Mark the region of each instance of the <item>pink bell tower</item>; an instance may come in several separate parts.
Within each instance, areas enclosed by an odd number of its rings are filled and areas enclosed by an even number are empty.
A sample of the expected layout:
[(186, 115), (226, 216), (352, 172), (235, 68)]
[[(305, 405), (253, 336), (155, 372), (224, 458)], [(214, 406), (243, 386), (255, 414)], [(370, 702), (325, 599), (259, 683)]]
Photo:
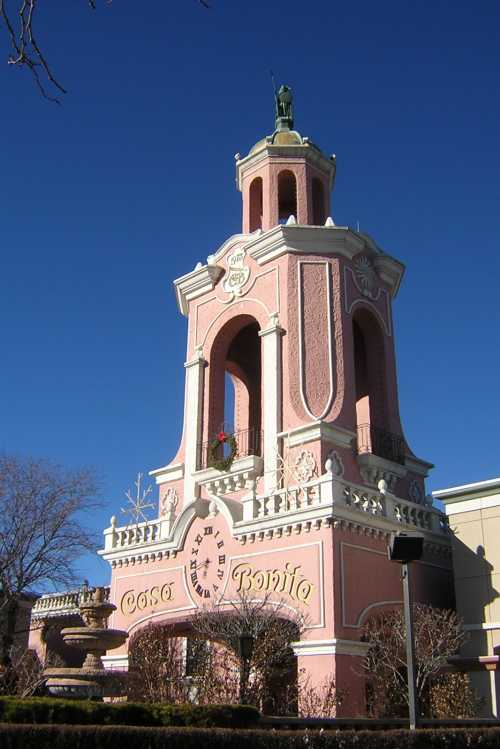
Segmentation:
[[(338, 687), (348, 690), (343, 715), (362, 715), (366, 707), (360, 661), (367, 648), (359, 638), (367, 618), (388, 605), (399, 605), (402, 593), (398, 567), (387, 560), (386, 546), (392, 531), (419, 530), (425, 537), (425, 559), (415, 564), (414, 595), (423, 602), (448, 603), (452, 594), (450, 544), (445, 518), (425, 495), (424, 479), (432, 465), (414, 455), (405, 439), (399, 418), (392, 309), (405, 267), (382, 249), (367, 235), (333, 223), (328, 201), (335, 179), (335, 157), (326, 157), (317, 146), (294, 130), (290, 88), (282, 86), (276, 96), (276, 130), (253, 146), (246, 157), (236, 156), (236, 174), (243, 205), (242, 233), (229, 237), (205, 262), (174, 282), (179, 308), (188, 319), (184, 428), (180, 447), (172, 462), (151, 472), (159, 487), (158, 519), (119, 529), (114, 518), (106, 532), (103, 554), (112, 567), (112, 597), (118, 608), (111, 625), (133, 631), (149, 621), (177, 622), (180, 632), (188, 632), (191, 614), (221, 596), (230, 602), (238, 594), (267, 595), (308, 616), (304, 636), (293, 645), (299, 667), (319, 689), (325, 677), (334, 673)], [(229, 414), (225, 392), (227, 377), (234, 385), (234, 405)], [(203, 577), (196, 561), (205, 545), (207, 550)], [(126, 664), (126, 645), (117, 659)]]

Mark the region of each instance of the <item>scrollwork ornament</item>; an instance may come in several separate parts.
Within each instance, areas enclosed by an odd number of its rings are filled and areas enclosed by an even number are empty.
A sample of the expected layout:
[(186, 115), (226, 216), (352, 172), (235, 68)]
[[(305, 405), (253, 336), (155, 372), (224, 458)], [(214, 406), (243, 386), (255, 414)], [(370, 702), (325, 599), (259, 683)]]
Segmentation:
[(160, 506), (160, 512), (161, 516), (170, 519), (173, 517), (178, 501), (178, 495), (176, 489), (172, 487), (170, 487), (162, 498)]
[(354, 268), (356, 277), (361, 293), (366, 297), (370, 299), (374, 299), (377, 297), (378, 285), (378, 276), (369, 258), (363, 255), (354, 261)]
[(409, 490), (409, 496), (412, 501), (418, 504), (424, 504), (424, 493), (422, 489), (421, 485), (417, 480), (413, 479), (410, 483)]
[(295, 463), (295, 473), (298, 483), (305, 483), (311, 480), (316, 473), (317, 468), (316, 461), (313, 454), (310, 451), (302, 450), (297, 457)]
[(242, 247), (238, 247), (227, 257), (227, 273), (223, 283), (223, 289), (230, 295), (230, 299), (232, 300), (243, 295), (242, 289), (249, 279), (250, 274), (250, 270), (245, 263), (246, 253)]

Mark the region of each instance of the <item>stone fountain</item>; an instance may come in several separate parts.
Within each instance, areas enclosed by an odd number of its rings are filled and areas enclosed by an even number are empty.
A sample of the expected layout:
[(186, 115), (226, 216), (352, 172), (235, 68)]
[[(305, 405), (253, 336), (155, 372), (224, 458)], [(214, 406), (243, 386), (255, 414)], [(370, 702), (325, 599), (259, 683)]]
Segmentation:
[(61, 667), (57, 668), (48, 667), (44, 671), (47, 689), (51, 695), (63, 697), (86, 698), (98, 698), (115, 695), (117, 691), (117, 680), (110, 671), (105, 671), (101, 658), (106, 652), (122, 645), (129, 636), (125, 631), (107, 628), (107, 620), (117, 606), (105, 600), (104, 588), (98, 587), (93, 591), (83, 592), (79, 606), (80, 614), (84, 622), (83, 626), (65, 628), (60, 632), (66, 645), (80, 649), (86, 653), (85, 661), (80, 668)]

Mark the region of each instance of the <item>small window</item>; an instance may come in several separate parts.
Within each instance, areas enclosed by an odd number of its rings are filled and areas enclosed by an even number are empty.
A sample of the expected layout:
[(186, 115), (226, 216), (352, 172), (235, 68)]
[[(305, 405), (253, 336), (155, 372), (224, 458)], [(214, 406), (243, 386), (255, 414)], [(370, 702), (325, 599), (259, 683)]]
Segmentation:
[(263, 208), (263, 181), (261, 177), (257, 177), (251, 182), (249, 193), (249, 227), (250, 233), (262, 228)]
[(291, 214), (297, 217), (297, 191), (295, 175), (290, 170), (285, 170), (280, 173), (278, 177), (278, 219), (279, 223), (286, 223)]
[(312, 191), (313, 225), (318, 226), (323, 226), (326, 220), (325, 207), (325, 194), (323, 182), (318, 178), (313, 178), (312, 183)]

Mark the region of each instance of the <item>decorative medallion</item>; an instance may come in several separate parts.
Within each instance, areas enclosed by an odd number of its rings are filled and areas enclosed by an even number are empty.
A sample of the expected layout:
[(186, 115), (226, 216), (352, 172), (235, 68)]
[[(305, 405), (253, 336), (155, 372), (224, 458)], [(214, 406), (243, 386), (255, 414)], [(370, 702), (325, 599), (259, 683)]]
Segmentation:
[(316, 473), (316, 461), (313, 454), (310, 451), (302, 450), (295, 461), (295, 474), (299, 483), (305, 483), (311, 480)]
[(219, 509), (216, 501), (212, 499), (209, 504), (209, 516), (212, 517), (216, 517), (219, 512)]
[(230, 295), (231, 299), (242, 296), (242, 288), (248, 281), (250, 274), (250, 270), (245, 264), (246, 251), (241, 247), (236, 249), (227, 257), (227, 273), (223, 283), (223, 289)]
[(412, 501), (418, 504), (423, 504), (424, 500), (424, 493), (421, 485), (417, 480), (413, 479), (410, 483), (409, 490), (409, 496)]
[(361, 256), (354, 261), (354, 268), (357, 282), (361, 292), (364, 296), (370, 299), (376, 299), (378, 295), (378, 285), (377, 281), (378, 277), (376, 272), (370, 260), (365, 256)]
[(170, 487), (162, 498), (160, 504), (160, 516), (172, 519), (177, 505), (178, 499), (178, 494), (174, 487)]
[(339, 478), (343, 476), (344, 472), (344, 468), (342, 460), (340, 455), (335, 451), (331, 451), (328, 455), (325, 464), (325, 470), (330, 473)]

